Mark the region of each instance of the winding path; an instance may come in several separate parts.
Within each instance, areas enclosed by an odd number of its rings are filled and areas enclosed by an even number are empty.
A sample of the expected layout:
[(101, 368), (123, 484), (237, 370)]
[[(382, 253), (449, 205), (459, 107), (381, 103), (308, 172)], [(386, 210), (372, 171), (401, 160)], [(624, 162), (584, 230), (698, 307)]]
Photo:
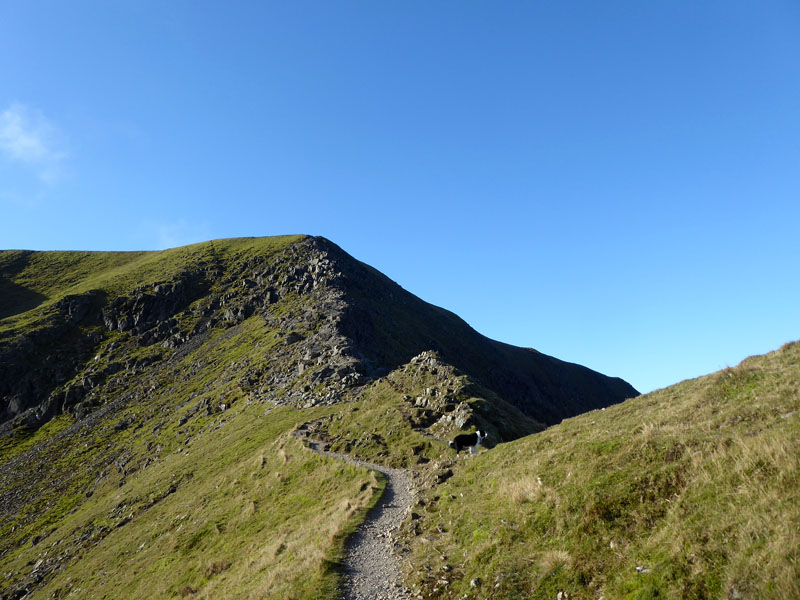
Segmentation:
[(309, 448), (316, 452), (382, 473), (386, 476), (387, 484), (381, 499), (368, 513), (365, 521), (347, 541), (345, 564), (345, 600), (408, 600), (410, 595), (403, 582), (402, 574), (392, 548), (391, 533), (401, 525), (409, 511), (414, 498), (411, 488), (410, 479), (406, 470), (387, 467), (354, 459), (347, 455), (325, 451), (320, 443), (306, 438)]

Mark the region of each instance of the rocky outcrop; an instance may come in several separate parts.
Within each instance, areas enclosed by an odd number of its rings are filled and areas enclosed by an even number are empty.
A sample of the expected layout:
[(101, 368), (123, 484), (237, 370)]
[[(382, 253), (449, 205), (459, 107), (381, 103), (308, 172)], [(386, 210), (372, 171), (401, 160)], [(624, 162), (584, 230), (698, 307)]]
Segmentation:
[(116, 297), (103, 311), (103, 322), (110, 331), (129, 332), (139, 336), (139, 345), (149, 345), (172, 337), (172, 348), (184, 341), (180, 336), (180, 330), (175, 316), (208, 291), (209, 285), (207, 274), (199, 270), (188, 270), (178, 275), (173, 281), (160, 282), (149, 286), (137, 288), (131, 295)]
[(333, 324), (347, 354), (361, 363), (361, 371), (371, 376), (382, 376), (428, 350), (436, 351), (443, 361), (459, 369), (537, 421), (552, 424), (585, 411), (606, 406), (639, 395), (634, 388), (621, 379), (608, 377), (582, 366), (558, 360), (529, 348), (520, 348), (497, 342), (479, 334), (455, 314), (427, 303), (408, 292), (384, 275), (351, 257), (333, 243), (322, 238), (310, 238), (302, 244), (322, 267), (326, 287), (334, 292), (339, 300)]
[(0, 340), (0, 424), (27, 412), (21, 423), (36, 427), (54, 414), (48, 401), (49, 396), (59, 386), (72, 379), (86, 362), (103, 337), (88, 327), (97, 323), (104, 294), (100, 291), (93, 291), (86, 294), (66, 296), (50, 307), (37, 325), (15, 337)]

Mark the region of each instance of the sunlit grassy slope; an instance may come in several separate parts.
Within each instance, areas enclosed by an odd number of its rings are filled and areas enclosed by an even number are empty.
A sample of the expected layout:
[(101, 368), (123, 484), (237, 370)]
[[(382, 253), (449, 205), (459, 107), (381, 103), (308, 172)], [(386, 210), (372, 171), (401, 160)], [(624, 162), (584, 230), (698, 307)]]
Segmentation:
[(431, 490), (420, 508), (423, 518), (407, 527), (415, 531), (409, 575), (424, 596), (447, 598), (554, 598), (562, 590), (572, 598), (800, 598), (800, 343), (792, 343), (771, 354), (747, 359), (741, 365), (568, 420), (540, 433), (498, 447), (466, 462), (448, 482)]
[[(207, 431), (182, 451), (173, 452), (135, 476), (121, 488), (113, 475), (96, 488), (91, 499), (84, 500), (41, 530), (41, 538), (3, 566), (11, 569), (43, 559), (82, 536), (96, 537), (67, 568), (34, 594), (34, 598), (64, 597), (87, 598), (318, 598), (335, 597), (339, 581), (333, 565), (340, 559), (341, 542), (382, 484), (367, 472), (311, 453), (288, 435), (299, 416), (283, 409), (264, 416), (264, 407), (232, 408), (222, 428), (210, 421)], [(69, 459), (77, 459), (82, 452), (78, 448)]]
[(261, 238), (238, 238), (213, 241), (156, 252), (36, 252), (20, 250), (0, 251), (0, 316), (0, 332), (34, 322), (49, 305), (69, 294), (80, 294), (92, 290), (102, 290), (110, 297), (131, 292), (134, 288), (172, 279), (180, 272), (190, 267), (212, 265), (223, 260), (232, 268), (230, 261), (242, 263), (252, 256), (273, 254), (299, 240), (304, 236), (278, 236)]
[[(186, 377), (190, 361), (163, 369), (148, 380), (150, 395), (146, 402), (127, 404), (90, 424), (71, 422), (69, 416), (59, 417), (29, 437), (4, 439), (2, 490), (11, 496), (17, 488), (21, 504), (0, 522), (4, 551), (0, 559), (0, 570), (14, 578), (43, 571), (48, 561), (57, 561), (65, 567), (34, 590), (33, 598), (326, 598), (338, 595), (339, 577), (336, 565), (341, 558), (343, 538), (362, 517), (384, 484), (370, 473), (309, 452), (291, 434), (301, 423), (331, 414), (332, 407), (299, 411), (248, 402), (226, 372), (246, 347), (251, 360), (259, 351), (268, 356), (268, 346), (253, 350), (257, 341), (273, 335), (257, 317), (238, 327), (235, 335), (212, 336), (201, 351), (203, 366), (198, 377)], [(222, 397), (232, 406), (227, 411), (207, 413), (197, 408)], [(31, 480), (31, 470), (42, 476)]]

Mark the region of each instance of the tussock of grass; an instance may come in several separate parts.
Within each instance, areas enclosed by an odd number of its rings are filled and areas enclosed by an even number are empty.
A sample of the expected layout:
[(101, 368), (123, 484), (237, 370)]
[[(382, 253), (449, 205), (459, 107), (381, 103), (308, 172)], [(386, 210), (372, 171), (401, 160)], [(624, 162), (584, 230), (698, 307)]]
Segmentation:
[(572, 557), (568, 552), (561, 550), (549, 550), (541, 553), (533, 560), (541, 577), (553, 576), (559, 569), (568, 570), (572, 565)]

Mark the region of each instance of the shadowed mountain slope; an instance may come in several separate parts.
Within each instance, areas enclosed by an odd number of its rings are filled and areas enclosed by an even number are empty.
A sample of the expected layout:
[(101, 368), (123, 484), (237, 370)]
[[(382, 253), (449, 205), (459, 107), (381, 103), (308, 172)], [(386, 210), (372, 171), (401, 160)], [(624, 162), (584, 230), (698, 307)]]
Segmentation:
[(368, 363), (390, 370), (408, 362), (410, 358), (425, 350), (437, 351), (444, 361), (469, 374), (529, 416), (543, 423), (551, 424), (584, 411), (609, 405), (639, 394), (630, 385), (618, 378), (610, 378), (579, 365), (565, 362), (527, 348), (521, 348), (494, 341), (478, 333), (455, 314), (425, 302), (404, 290), (394, 282), (370, 267), (354, 260), (333, 244), (324, 240), (314, 241), (334, 261), (342, 275), (340, 285), (348, 300), (341, 322), (341, 331), (367, 359)]

